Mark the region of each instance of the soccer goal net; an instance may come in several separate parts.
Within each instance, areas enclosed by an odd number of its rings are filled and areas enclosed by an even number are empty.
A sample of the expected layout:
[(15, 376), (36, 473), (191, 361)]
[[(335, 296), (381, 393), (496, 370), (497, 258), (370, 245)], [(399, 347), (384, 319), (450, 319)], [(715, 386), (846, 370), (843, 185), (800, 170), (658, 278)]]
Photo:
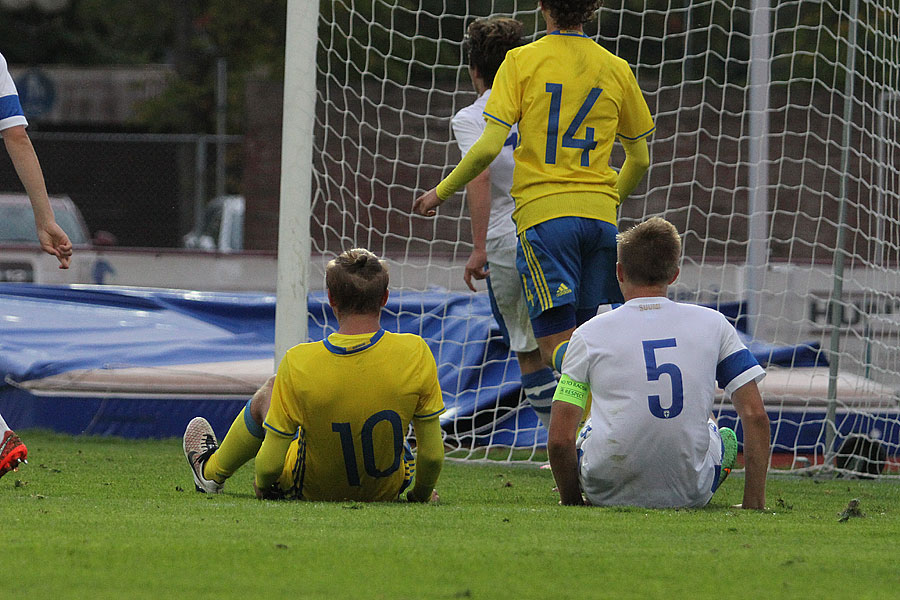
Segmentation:
[[(620, 209), (621, 229), (656, 214), (672, 221), (683, 235), (685, 252), (680, 279), (672, 289), (675, 299), (714, 306), (732, 317), (768, 374), (761, 387), (772, 422), (773, 465), (792, 467), (823, 465), (858, 472), (897, 474), (900, 449), (900, 139), (900, 14), (896, 1), (803, 2), (648, 0), (605, 4), (585, 33), (631, 64), (658, 127), (650, 140), (651, 167), (643, 183)], [(313, 254), (328, 256), (352, 246), (364, 246), (389, 258), (395, 295), (386, 324), (425, 335), (435, 352), (448, 410), (442, 424), (456, 456), (540, 461), (546, 434), (521, 396), (518, 367), (492, 320), (486, 292), (472, 293), (463, 284), (463, 267), (472, 247), (468, 213), (462, 192), (441, 206), (435, 219), (410, 215), (413, 198), (434, 186), (461, 158), (448, 126), (452, 114), (476, 100), (461, 50), (466, 27), (475, 18), (497, 14), (521, 19), (529, 41), (542, 35), (544, 25), (534, 0), (339, 0), (321, 3), (318, 38), (311, 233)], [(735, 423), (735, 412), (724, 397), (717, 406), (723, 424)], [(620, 165), (624, 155), (617, 147), (612, 161)]]

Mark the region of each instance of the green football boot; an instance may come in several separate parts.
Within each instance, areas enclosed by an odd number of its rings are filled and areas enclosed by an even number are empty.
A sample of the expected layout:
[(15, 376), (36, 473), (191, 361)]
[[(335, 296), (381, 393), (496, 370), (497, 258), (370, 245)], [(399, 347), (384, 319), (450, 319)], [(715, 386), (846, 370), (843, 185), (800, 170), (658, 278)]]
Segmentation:
[(723, 451), (721, 470), (718, 486), (720, 486), (728, 476), (734, 467), (736, 460), (738, 448), (738, 444), (735, 432), (731, 429), (726, 427), (722, 427), (718, 430), (722, 441), (724, 450)]

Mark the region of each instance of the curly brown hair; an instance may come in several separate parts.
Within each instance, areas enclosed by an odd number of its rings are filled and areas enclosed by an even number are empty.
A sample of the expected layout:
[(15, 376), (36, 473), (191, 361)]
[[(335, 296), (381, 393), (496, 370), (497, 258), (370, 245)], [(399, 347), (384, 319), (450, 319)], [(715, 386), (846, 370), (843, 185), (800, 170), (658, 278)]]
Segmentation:
[(639, 285), (657, 285), (669, 283), (677, 275), (682, 248), (680, 235), (674, 225), (659, 217), (653, 217), (617, 235), (618, 260), (628, 279)]
[(367, 249), (358, 248), (345, 251), (329, 262), (326, 268), (326, 286), (337, 309), (344, 313), (357, 314), (371, 314), (380, 312), (384, 296), (389, 284), (389, 276), (386, 263)]
[(466, 39), (464, 40), (463, 49), (467, 53), (469, 66), (477, 70), (488, 88), (492, 87), (494, 78), (508, 51), (523, 44), (523, 24), (514, 19), (504, 17), (478, 18), (468, 26)]
[(601, 0), (541, 0), (543, 8), (547, 9), (558, 27), (565, 29), (581, 26), (595, 17), (597, 11), (602, 3)]

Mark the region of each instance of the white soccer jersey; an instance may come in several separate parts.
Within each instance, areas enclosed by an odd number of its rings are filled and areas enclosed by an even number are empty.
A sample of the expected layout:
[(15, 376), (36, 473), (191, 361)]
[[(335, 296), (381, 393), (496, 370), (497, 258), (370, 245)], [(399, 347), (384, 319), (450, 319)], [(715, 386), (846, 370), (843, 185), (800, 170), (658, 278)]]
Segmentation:
[(0, 53), (0, 131), (18, 125), (27, 125), (27, 121), (22, 110), (15, 85), (11, 76), (8, 70), (8, 66), (4, 56)]
[[(490, 165), (491, 201), (485, 248), (490, 269), (490, 285), (499, 314), (496, 319), (501, 319), (509, 337), (510, 349), (516, 352), (528, 352), (537, 349), (516, 264), (517, 237), (515, 224), (512, 219), (514, 201), (510, 195), (514, 166), (513, 152), (517, 142), (517, 129), (514, 125), (500, 153)], [(460, 110), (451, 120), (451, 127), (461, 152), (464, 156), (482, 133), (486, 124), (482, 113), (490, 93), (490, 88), (471, 105)]]
[[(489, 241), (508, 236), (514, 246), (516, 230), (512, 217), (514, 202), (510, 194), (512, 184), (514, 165), (513, 152), (517, 143), (517, 128), (513, 126), (500, 153), (490, 165), (491, 195), (491, 209), (486, 239)], [(471, 105), (460, 110), (451, 120), (451, 127), (463, 157), (481, 135), (486, 125), (483, 114), (484, 107), (490, 94), (490, 88)]]
[(634, 298), (619, 308), (591, 319), (573, 333), (562, 367), (563, 373), (576, 381), (588, 383), (592, 394), (590, 435), (583, 444), (580, 473), (583, 490), (593, 505), (633, 505), (653, 507), (703, 507), (711, 497), (715, 475), (708, 422), (713, 406), (717, 383), (728, 395), (748, 382), (761, 380), (766, 374), (738, 337), (737, 332), (721, 313), (704, 307), (673, 302), (665, 298)]

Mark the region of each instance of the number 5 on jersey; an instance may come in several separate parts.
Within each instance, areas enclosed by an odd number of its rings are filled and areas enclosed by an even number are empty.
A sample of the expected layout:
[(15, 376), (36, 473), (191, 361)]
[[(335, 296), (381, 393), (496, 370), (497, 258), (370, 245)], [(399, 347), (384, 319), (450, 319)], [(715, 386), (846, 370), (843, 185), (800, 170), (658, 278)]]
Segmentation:
[[(585, 127), (585, 138), (576, 138), (575, 136), (590, 111), (603, 91), (599, 88), (592, 88), (573, 119), (562, 136), (562, 147), (569, 148), (582, 149), (580, 165), (584, 167), (589, 166), (590, 162), (589, 152), (597, 147), (597, 143), (594, 139), (594, 127)], [(556, 160), (560, 123), (560, 110), (562, 103), (563, 85), (556, 83), (546, 83), (546, 92), (551, 94), (550, 106), (548, 119), (545, 158), (545, 164), (556, 164)]]
[(646, 340), (642, 341), (648, 381), (652, 382), (660, 379), (661, 375), (665, 374), (669, 376), (672, 392), (671, 406), (666, 409), (662, 408), (659, 395), (648, 395), (648, 403), (650, 412), (657, 418), (668, 419), (676, 417), (682, 412), (684, 396), (682, 374), (678, 366), (672, 363), (657, 364), (656, 351), (662, 348), (676, 348), (676, 338), (668, 338), (656, 340)]

